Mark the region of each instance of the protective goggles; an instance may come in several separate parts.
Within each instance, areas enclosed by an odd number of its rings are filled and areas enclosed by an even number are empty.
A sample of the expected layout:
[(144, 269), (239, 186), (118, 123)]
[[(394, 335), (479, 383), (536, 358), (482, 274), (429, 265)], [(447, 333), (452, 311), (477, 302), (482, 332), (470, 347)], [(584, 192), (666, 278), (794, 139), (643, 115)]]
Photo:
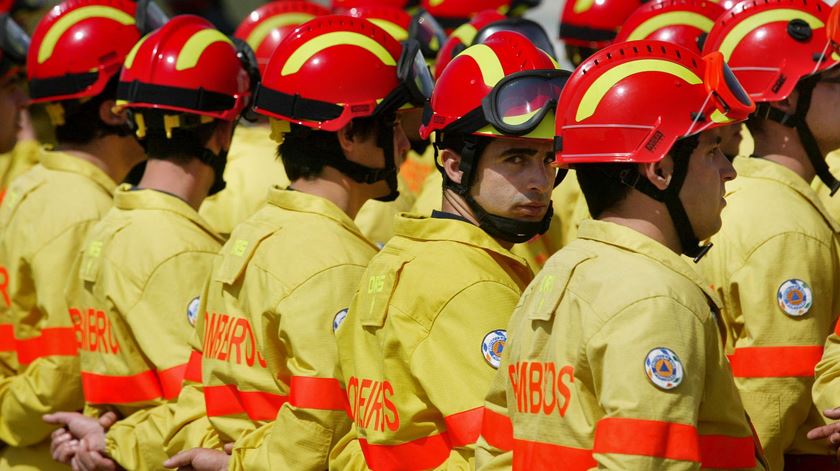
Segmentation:
[(272, 115), (327, 131), (338, 131), (353, 118), (373, 116), (395, 111), (408, 104), (418, 107), (422, 106), (431, 98), (434, 82), (418, 42), (413, 39), (405, 42), (397, 68), (397, 77), (400, 84), (380, 102), (339, 104), (301, 97), (297, 94), (289, 94), (268, 88), (262, 85), (258, 87), (254, 101), (255, 111), (265, 114)]
[[(25, 64), (27, 52), (30, 44), (30, 37), (11, 17), (3, 13), (0, 17), (0, 48), (4, 62), (8, 59), (12, 64), (21, 65)], [(6, 69), (10, 68), (7, 65)]]
[(479, 30), (473, 40), (472, 44), (481, 44), (494, 33), (502, 31), (511, 31), (519, 33), (528, 38), (535, 46), (549, 54), (557, 62), (556, 53), (552, 42), (543, 27), (537, 23), (528, 19), (520, 18), (510, 18), (492, 23)]
[(830, 55), (830, 51), (836, 53), (840, 52), (840, 3), (836, 3), (831, 9), (828, 20), (826, 24), (826, 33), (828, 38), (828, 42), (823, 52), (823, 58)]
[[(703, 57), (705, 65), (704, 83), (708, 96), (701, 110), (692, 117), (692, 124), (686, 135), (691, 135), (701, 131), (713, 123), (722, 123), (746, 120), (755, 109), (755, 105), (724, 60), (722, 54), (716, 51), (708, 54)], [(700, 127), (696, 126), (702, 121), (709, 121)], [(711, 120), (706, 120), (707, 116)]]
[(169, 18), (157, 4), (154, 0), (138, 0), (137, 3), (135, 17), (136, 26), (141, 33), (141, 35), (145, 35), (161, 27), (169, 21)]
[(408, 32), (409, 38), (414, 39), (418, 41), (424, 57), (430, 59), (435, 59), (440, 49), (447, 39), (446, 33), (434, 17), (423, 9), (419, 9), (417, 13), (413, 16)]
[(518, 72), (504, 77), (482, 101), (481, 107), (475, 109), (448, 125), (444, 122), (441, 128), (448, 132), (469, 134), (476, 132), (489, 124), (503, 135), (523, 136), (535, 131), (549, 113), (555, 111), (562, 90), (571, 75), (568, 71), (556, 69), (554, 70), (534, 70)]

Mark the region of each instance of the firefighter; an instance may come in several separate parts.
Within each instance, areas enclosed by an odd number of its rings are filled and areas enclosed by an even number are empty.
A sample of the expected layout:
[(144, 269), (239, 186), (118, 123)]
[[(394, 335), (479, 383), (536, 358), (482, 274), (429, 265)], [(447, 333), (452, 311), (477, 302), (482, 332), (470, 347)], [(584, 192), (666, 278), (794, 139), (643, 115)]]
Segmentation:
[(459, 54), (447, 67), (437, 82), (421, 133), (426, 136), (435, 131), (439, 170), (444, 174), (442, 209), (427, 217), (400, 214), (395, 223), (395, 235), (370, 262), (346, 317), (337, 327), (337, 341), (344, 388), (355, 427), (333, 450), (329, 466), (334, 469), (423, 469), (439, 467), (459, 468), (471, 466), (480, 427), (483, 397), (497, 365), (505, 327), (522, 290), (533, 276), (525, 260), (509, 252), (512, 246), (545, 231), (551, 219), (550, 196), (558, 176), (550, 149), (555, 100), (568, 73), (555, 68), (553, 60), (521, 34), (504, 30)]
[[(115, 191), (114, 208), (91, 229), (71, 271), (67, 289), (67, 301), (80, 338), (81, 373), (86, 415), (94, 420), (112, 411), (120, 420), (175, 399), (179, 393), (190, 351), (188, 346), (198, 314), (201, 290), (222, 240), (196, 212), (204, 198), (221, 190), (227, 152), (236, 123), (250, 99), (256, 65), (245, 42), (233, 42), (200, 17), (186, 15), (174, 18), (141, 40), (126, 58), (118, 89), (118, 108), (130, 112), (137, 136), (142, 140), (149, 160), (138, 185), (124, 184)], [(78, 413), (48, 415), (49, 422), (66, 423), (73, 429), (73, 421), (85, 421)], [(87, 442), (81, 442), (77, 451), (87, 452)]]
[(710, 247), (698, 243), (720, 229), (724, 184), (735, 177), (735, 170), (719, 150), (720, 136), (716, 127), (746, 118), (755, 107), (726, 67), (719, 53), (704, 57), (678, 45), (655, 41), (636, 41), (612, 45), (590, 56), (569, 79), (558, 104), (556, 151), (559, 163), (573, 165), (594, 220), (583, 221), (578, 238), (553, 256), (523, 295), (511, 321), (503, 361), (488, 395), (477, 462), (484, 469), (682, 469), (715, 468), (766, 469), (727, 364), (716, 319), (718, 299), (680, 254), (699, 259)]
[(10, 445), (1, 452), (0, 469), (55, 469), (48, 451), (50, 433), (55, 427), (39, 420), (44, 413), (81, 408), (83, 404), (74, 320), (68, 313), (64, 292), (68, 272), (89, 230), (112, 207), (112, 191), (135, 164), (143, 159), (143, 150), (129, 131), (125, 114), (111, 112), (115, 103), (118, 73), (123, 59), (142, 34), (135, 21), (136, 5), (131, 1), (70, 0), (50, 10), (35, 29), (27, 57), (29, 85), (32, 102), (45, 104), (56, 127), (57, 147), (40, 152), (40, 164), (13, 181), (0, 209), (0, 273), (3, 279), (0, 315), (8, 323), (6, 340), (14, 340), (13, 376), (6, 378), (0, 394), (0, 441)]
[[(204, 352), (201, 365), (206, 412), (222, 444), (236, 442), (231, 460), (224, 452), (198, 449), (186, 451), (166, 463), (167, 467), (189, 466), (193, 469), (326, 469), (329, 451), (350, 427), (339, 385), (333, 326), (340, 324), (376, 246), (363, 236), (352, 219), (366, 201), (373, 198), (388, 199), (396, 190), (396, 165), (410, 149), (398, 117), (405, 107), (422, 105), (431, 94), (432, 79), (417, 42), (408, 41), (403, 48), (387, 31), (364, 19), (330, 16), (308, 22), (278, 47), (271, 59), (256, 98), (256, 111), (270, 117), (281, 141), (279, 152), (292, 183), (289, 189), (273, 187), (267, 205), (236, 229), (221, 253), (206, 289)], [(239, 339), (224, 334), (226, 325), (242, 326)], [(301, 63), (294, 60), (310, 44), (319, 44)], [(291, 96), (297, 96), (298, 106), (292, 107)], [(322, 87), (329, 80), (335, 87)]]
[[(0, 10), (0, 120), (3, 124), (0, 128), (0, 154), (10, 153), (0, 158), (0, 203), (10, 180), (34, 165), (32, 138), (18, 141), (24, 127), (29, 127), (28, 114), (25, 108), (27, 97), (24, 91), (26, 57), (30, 42), (30, 38), (11, 17), (8, 13)], [(28, 150), (22, 151), (15, 147), (20, 146)], [(11, 153), (13, 149), (19, 154)]]
[(840, 188), (823, 158), (831, 150), (840, 147), (840, 136), (834, 105), (840, 98), (838, 55), (840, 44), (840, 11), (822, 2), (799, 1), (762, 3), (740, 2), (716, 21), (705, 42), (704, 51), (720, 51), (758, 108), (746, 123), (756, 143), (752, 157), (739, 157), (733, 162), (740, 177), (727, 188), (727, 207), (723, 213), (723, 229), (711, 239), (716, 248), (697, 266), (722, 299), (722, 319), (726, 327), (727, 350), (741, 397), (767, 454), (771, 469), (835, 469), (826, 443), (807, 440), (806, 432), (824, 422), (812, 399), (814, 369), (840, 312), (840, 257), (838, 239), (840, 228), (809, 185), (816, 175), (832, 192)]

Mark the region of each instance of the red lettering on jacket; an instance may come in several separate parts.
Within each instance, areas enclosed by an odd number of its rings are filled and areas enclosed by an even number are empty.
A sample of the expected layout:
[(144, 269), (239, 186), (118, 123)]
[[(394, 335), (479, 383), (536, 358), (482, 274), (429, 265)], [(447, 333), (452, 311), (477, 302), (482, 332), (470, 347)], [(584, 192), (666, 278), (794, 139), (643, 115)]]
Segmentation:
[(266, 361), (258, 350), (252, 326), (246, 318), (233, 316), (226, 314), (213, 312), (205, 315), (204, 357), (239, 364), (245, 364), (252, 368), (257, 362), (262, 369), (267, 367)]
[(555, 363), (530, 362), (525, 361), (509, 365), (508, 374), (517, 404), (517, 411), (525, 413), (551, 415), (557, 411), (561, 417), (565, 416), (572, 394), (569, 384), (574, 382), (574, 367), (566, 365), (558, 369)]
[(8, 270), (4, 267), (0, 265), (0, 276), (2, 276), (2, 281), (0, 281), (0, 292), (2, 295), (6, 307), (11, 307), (11, 301), (10, 296), (8, 291), (9, 279)]
[(355, 423), (362, 428), (384, 432), (386, 428), (391, 431), (396, 431), (400, 424), (398, 411), (391, 399), (394, 394), (394, 389), (390, 382), (373, 380), (366, 378), (360, 380), (356, 377), (351, 377), (348, 382), (347, 393), (351, 407), (352, 417)]
[(77, 345), (79, 349), (91, 352), (98, 352), (115, 355), (119, 353), (120, 346), (114, 330), (113, 325), (104, 311), (91, 308), (86, 309), (69, 308), (69, 313), (74, 326), (77, 340)]

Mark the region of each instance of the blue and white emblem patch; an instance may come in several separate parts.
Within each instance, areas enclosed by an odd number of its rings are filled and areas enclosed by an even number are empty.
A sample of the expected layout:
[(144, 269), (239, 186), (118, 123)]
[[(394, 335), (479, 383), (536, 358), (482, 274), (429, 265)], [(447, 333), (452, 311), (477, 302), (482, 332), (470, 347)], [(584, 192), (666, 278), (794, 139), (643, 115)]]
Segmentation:
[(486, 334), (483, 339), (481, 349), (486, 362), (495, 369), (499, 368), (501, 357), (507, 338), (507, 334), (505, 330), (495, 330)]
[(667, 348), (660, 347), (652, 350), (648, 353), (644, 363), (646, 375), (653, 384), (659, 388), (665, 390), (670, 390), (675, 388), (682, 382), (684, 375), (683, 366), (677, 355), (671, 350)]
[(813, 300), (812, 292), (808, 284), (802, 280), (796, 279), (790, 279), (781, 284), (777, 293), (777, 301), (780, 308), (788, 315), (794, 317), (800, 317), (806, 314), (812, 306)]
[(192, 301), (188, 304), (187, 311), (187, 318), (190, 325), (195, 326), (197, 320), (198, 312), (200, 305), (200, 297), (197, 296), (191, 300)]
[(346, 318), (348, 313), (348, 307), (340, 311), (335, 315), (332, 326), (334, 331), (335, 333), (342, 324)]

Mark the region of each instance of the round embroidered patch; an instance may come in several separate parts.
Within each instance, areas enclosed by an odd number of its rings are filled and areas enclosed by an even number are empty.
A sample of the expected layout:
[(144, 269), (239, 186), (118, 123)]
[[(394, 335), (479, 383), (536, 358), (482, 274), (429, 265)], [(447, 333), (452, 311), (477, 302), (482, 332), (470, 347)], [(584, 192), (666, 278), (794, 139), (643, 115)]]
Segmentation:
[(684, 374), (683, 367), (679, 358), (671, 349), (660, 347), (652, 350), (648, 353), (644, 363), (646, 375), (654, 385), (664, 390), (670, 390), (676, 388), (682, 381)]
[(200, 305), (200, 297), (196, 296), (198, 297), (193, 298), (188, 305), (187, 310), (187, 319), (190, 325), (194, 326), (197, 320), (198, 312)]
[(505, 330), (495, 330), (486, 334), (483, 339), (481, 349), (483, 355), (487, 363), (495, 369), (498, 369), (501, 360), (501, 356), (507, 339), (507, 334)]
[(803, 316), (808, 312), (812, 305), (813, 299), (812, 292), (808, 284), (802, 280), (796, 279), (790, 279), (781, 284), (777, 293), (777, 301), (780, 308), (788, 315), (794, 317), (799, 317)]
[(332, 326), (334, 331), (335, 333), (342, 324), (346, 318), (348, 313), (348, 307), (340, 311), (335, 315)]

